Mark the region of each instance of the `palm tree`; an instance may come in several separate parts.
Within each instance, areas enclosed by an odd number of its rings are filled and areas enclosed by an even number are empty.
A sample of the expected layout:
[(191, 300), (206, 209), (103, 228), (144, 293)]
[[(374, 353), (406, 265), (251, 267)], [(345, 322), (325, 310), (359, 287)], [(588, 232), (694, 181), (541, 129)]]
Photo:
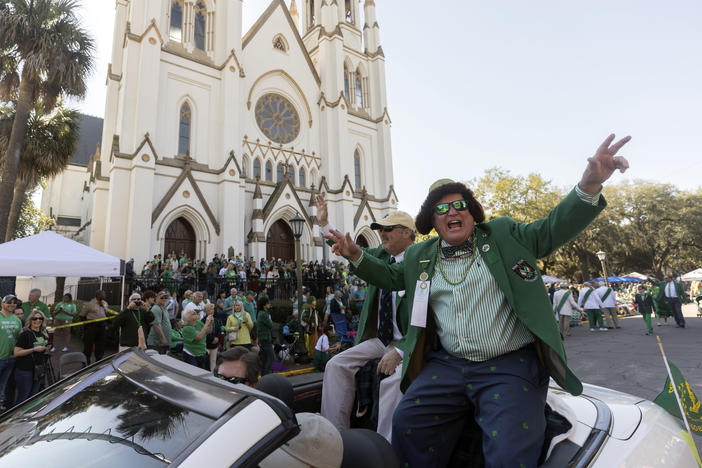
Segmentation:
[[(5, 241), (9, 241), (14, 237), (24, 200), (28, 191), (32, 191), (39, 184), (42, 179), (50, 178), (60, 173), (65, 169), (76, 146), (79, 136), (79, 115), (77, 111), (65, 108), (59, 104), (51, 114), (45, 114), (43, 103), (40, 99), (29, 115), (26, 132), (24, 137), (17, 179), (14, 189), (14, 194), (7, 229), (5, 235)], [(2, 107), (0, 111), (0, 162), (6, 149), (8, 137), (3, 134), (14, 118), (14, 110), (9, 107)]]
[[(73, 0), (0, 0), (0, 88), (0, 92), (9, 93), (0, 98), (7, 101), (11, 100), (19, 75), (19, 86), (12, 129), (5, 154), (0, 189), (0, 232), (6, 234), (13, 197), (14, 187), (18, 175), (23, 144), (31, 109), (41, 96), (46, 113), (52, 109), (61, 95), (83, 97), (86, 90), (85, 78), (92, 69), (93, 40), (80, 26), (75, 13), (78, 3)], [(0, 234), (0, 240), (5, 238)]]

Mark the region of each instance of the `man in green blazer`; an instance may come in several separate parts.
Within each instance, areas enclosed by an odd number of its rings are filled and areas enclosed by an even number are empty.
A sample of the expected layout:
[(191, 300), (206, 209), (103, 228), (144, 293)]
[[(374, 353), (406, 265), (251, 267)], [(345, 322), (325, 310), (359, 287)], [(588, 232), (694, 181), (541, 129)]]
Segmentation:
[(445, 179), (433, 183), (416, 220), (418, 232), (425, 234), (434, 228), (439, 236), (407, 248), (403, 264), (388, 265), (361, 251), (347, 234), (331, 233), (327, 237), (334, 242), (333, 251), (350, 259), (358, 276), (384, 289), (404, 289), (412, 305), (410, 329), (398, 346), (404, 351), (402, 384), (405, 394), (394, 415), (392, 443), (404, 466), (447, 466), (467, 417), (473, 417), (482, 431), (483, 452), (487, 466), (536, 466), (542, 449), (546, 424), (544, 412), (549, 375), (566, 390), (576, 395), (582, 391), (582, 384), (568, 368), (565, 352), (546, 292), (535, 266), (538, 258), (545, 257), (573, 238), (589, 224), (607, 204), (600, 194), (603, 184), (617, 168), (622, 172), (628, 168), (627, 160), (615, 154), (630, 139), (626, 137), (613, 145), (614, 135), (610, 135), (590, 159), (579, 184), (543, 219), (527, 224), (504, 217), (486, 222), (482, 207), (464, 184)]
[(665, 302), (669, 307), (678, 327), (685, 328), (686, 323), (681, 308), (682, 303), (690, 302), (681, 284), (674, 281), (672, 275), (664, 275), (664, 282), (660, 283), (658, 289), (658, 293), (656, 299), (659, 303)]
[[(400, 387), (402, 352), (395, 344), (402, 339), (409, 325), (409, 311), (403, 290), (397, 293), (392, 290), (381, 291), (370, 282), (361, 313), (355, 345), (332, 358), (326, 365), (323, 383), (321, 414), (341, 431), (349, 428), (351, 412), (355, 395), (355, 373), (369, 361), (380, 358), (378, 373), (387, 376), (382, 379), (379, 387), (378, 420), (377, 432), (390, 441), (391, 437), (393, 414), (402, 397)], [(376, 258), (385, 264), (402, 262), (405, 251), (415, 240), (415, 226), (412, 217), (406, 213), (398, 211), (370, 225), (372, 229), (380, 231), (382, 246), (364, 249), (365, 254)], [(335, 230), (327, 220), (328, 210), (323, 195), (317, 197), (317, 215), (324, 234)]]

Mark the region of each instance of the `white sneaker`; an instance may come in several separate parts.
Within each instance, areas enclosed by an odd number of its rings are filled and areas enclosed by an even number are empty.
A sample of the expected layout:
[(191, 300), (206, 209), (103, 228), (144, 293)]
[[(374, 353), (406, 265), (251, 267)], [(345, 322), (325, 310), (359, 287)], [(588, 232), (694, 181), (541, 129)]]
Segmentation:
[(595, 328), (590, 328), (591, 333), (592, 332), (595, 331)]
[(55, 351), (55, 347), (52, 347), (49, 352), (54, 352)]
[(608, 331), (608, 329), (606, 328), (600, 328), (600, 331)]
[(67, 349), (69, 348), (65, 347), (60, 351), (65, 352), (69, 350)]

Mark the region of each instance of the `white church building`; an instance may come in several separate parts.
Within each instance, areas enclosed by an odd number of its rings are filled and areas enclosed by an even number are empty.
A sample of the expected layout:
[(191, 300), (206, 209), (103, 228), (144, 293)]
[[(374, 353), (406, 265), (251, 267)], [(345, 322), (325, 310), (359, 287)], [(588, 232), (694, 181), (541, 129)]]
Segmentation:
[(385, 62), (373, 0), (308, 0), (288, 5), (282, 0), (274, 0), (249, 31), (242, 35), (242, 0), (117, 0), (112, 52), (106, 78), (107, 94), (101, 137), (83, 161), (74, 161), (65, 172), (51, 180), (42, 198), (42, 208), (57, 219), (56, 231), (120, 258), (135, 258), (137, 268), (156, 253), (185, 252), (195, 259), (208, 259), (231, 248), (248, 256), (294, 258), (294, 242), (289, 220), (299, 213), (306, 221), (301, 241), (303, 259), (323, 259), (323, 240), (316, 222), (315, 193), (324, 192), (329, 203), (329, 219), (339, 230), (351, 232), (360, 244), (377, 247), (381, 239), (368, 226), (397, 208), (397, 198), (393, 188), (390, 124), (386, 95)]

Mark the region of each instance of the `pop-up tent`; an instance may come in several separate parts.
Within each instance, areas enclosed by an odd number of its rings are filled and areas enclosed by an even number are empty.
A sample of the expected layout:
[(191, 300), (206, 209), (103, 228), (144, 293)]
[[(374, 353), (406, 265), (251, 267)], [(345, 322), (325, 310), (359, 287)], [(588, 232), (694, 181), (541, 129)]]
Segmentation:
[(0, 276), (27, 276), (50, 277), (64, 276), (69, 277), (111, 277), (122, 276), (121, 260), (117, 258), (64, 237), (51, 231), (46, 231), (35, 235), (0, 244)]
[(701, 268), (694, 270), (687, 273), (681, 276), (680, 280), (685, 281), (702, 281), (702, 268)]
[(563, 279), (561, 279), (547, 275), (542, 275), (542, 279), (545, 284), (562, 283), (566, 283), (567, 281)]

